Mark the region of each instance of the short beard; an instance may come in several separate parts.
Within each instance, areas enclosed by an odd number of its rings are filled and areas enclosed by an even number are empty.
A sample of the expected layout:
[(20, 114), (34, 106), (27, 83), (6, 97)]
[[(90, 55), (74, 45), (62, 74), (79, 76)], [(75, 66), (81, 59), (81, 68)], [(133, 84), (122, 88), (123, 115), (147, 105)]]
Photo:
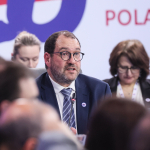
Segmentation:
[[(51, 65), (50, 69), (51, 73), (53, 76), (56, 82), (62, 84), (70, 84), (76, 79), (72, 80), (68, 79), (65, 74), (65, 72), (61, 73), (57, 66), (52, 62), (54, 61), (51, 61)], [(65, 66), (64, 70), (64, 72), (69, 65), (70, 66), (75, 66), (71, 64), (68, 64), (68, 66)], [(77, 77), (79, 73), (78, 71), (77, 75)]]

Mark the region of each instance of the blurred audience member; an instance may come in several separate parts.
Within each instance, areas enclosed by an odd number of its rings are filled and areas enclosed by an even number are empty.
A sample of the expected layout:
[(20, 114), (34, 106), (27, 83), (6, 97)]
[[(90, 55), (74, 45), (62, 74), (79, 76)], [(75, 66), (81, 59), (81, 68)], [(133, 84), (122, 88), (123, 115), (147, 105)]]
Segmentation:
[(2, 71), (5, 67), (5, 61), (1, 56), (0, 58), (0, 71)]
[(25, 31), (22, 32), (17, 36), (15, 40), (14, 47), (12, 55), (12, 60), (16, 61), (23, 64), (29, 68), (36, 68), (37, 65), (39, 61), (39, 56), (41, 43), (39, 39), (33, 34), (29, 33)]
[(46, 132), (41, 134), (39, 139), (39, 143), (37, 147), (37, 150), (80, 150), (84, 148), (77, 148), (77, 146), (75, 142), (64, 134), (64, 133), (56, 131), (52, 131), (50, 132)]
[(88, 135), (87, 133), (87, 138), (85, 146), (88, 150), (127, 150), (127, 146), (131, 132), (141, 117), (146, 113), (146, 109), (141, 105), (137, 103), (130, 101), (126, 99), (118, 98), (111, 98), (113, 99), (106, 100), (98, 106), (93, 115), (90, 123), (89, 130)]
[[(54, 109), (50, 106), (43, 103), (38, 100), (34, 99), (30, 100), (24, 99), (19, 99), (15, 101), (2, 113), (2, 115), (0, 119), (0, 149), (3, 150), (23, 150), (31, 150), (35, 149), (38, 142), (38, 137), (42, 132), (39, 145), (42, 145), (43, 142), (48, 144), (44, 145), (44, 146), (42, 150), (46, 150), (48, 146), (49, 147), (50, 147), (49, 142), (51, 145), (51, 140), (54, 142), (53, 147), (56, 143), (56, 147), (59, 146), (58, 140), (57, 139), (64, 137), (69, 140), (68, 141), (66, 147), (68, 146), (69, 147), (73, 146), (73, 150), (76, 150), (82, 148), (81, 146), (75, 138), (71, 131), (61, 122), (58, 115)], [(49, 141), (50, 142), (44, 141), (47, 139), (42, 135), (47, 134), (49, 137), (55, 133), (56, 131), (56, 136), (52, 139), (53, 138), (48, 139)], [(48, 132), (46, 133), (46, 131), (50, 131)], [(61, 148), (64, 149), (64, 147)]]
[(108, 83), (110, 86), (112, 93), (114, 93), (117, 97), (128, 98), (138, 102), (143, 105), (146, 105), (146, 107), (150, 107), (150, 80), (146, 79), (149, 73), (149, 58), (146, 52), (144, 47), (140, 41), (136, 40), (127, 40), (119, 43), (113, 50), (110, 55), (109, 63), (110, 65), (110, 73), (112, 74), (113, 78), (105, 80), (104, 81)]
[(135, 129), (131, 137), (131, 141), (129, 150), (150, 150), (150, 114), (147, 115), (141, 119), (141, 120)]
[(7, 107), (7, 105), (15, 99), (18, 98), (33, 98), (37, 97), (39, 93), (38, 90), (37, 86), (30, 70), (21, 64), (18, 64), (13, 62), (7, 61), (3, 61), (2, 65), (3, 67), (3, 68), (0, 72), (0, 111), (1, 111)]

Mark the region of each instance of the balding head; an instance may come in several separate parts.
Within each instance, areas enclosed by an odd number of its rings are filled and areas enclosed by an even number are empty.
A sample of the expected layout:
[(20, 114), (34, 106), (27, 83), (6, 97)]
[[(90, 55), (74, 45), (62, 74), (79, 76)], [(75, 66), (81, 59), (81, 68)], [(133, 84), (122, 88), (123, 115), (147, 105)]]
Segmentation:
[[(0, 142), (0, 149), (3, 145), (8, 148), (8, 150), (12, 149), (19, 150), (19, 148), (28, 147), (26, 146), (30, 147), (28, 143), (33, 143), (32, 145), (36, 144), (35, 139), (33, 140), (30, 139), (37, 138), (41, 132), (52, 131), (58, 131), (64, 134), (77, 144), (77, 146), (81, 148), (81, 146), (75, 138), (74, 136), (65, 124), (61, 122), (57, 113), (51, 106), (44, 103), (36, 99), (28, 99), (20, 98), (22, 99), (18, 99), (11, 103), (11, 104), (2, 114), (0, 120), (0, 138), (4, 139)], [(28, 141), (33, 141), (31, 142)]]
[(48, 126), (44, 125), (46, 121), (49, 122), (57, 122), (59, 121), (59, 117), (55, 110), (52, 107), (41, 102), (37, 99), (29, 99), (21, 98), (16, 100), (7, 108), (7, 109), (2, 115), (0, 120), (0, 124), (3, 124), (8, 123), (12, 121), (14, 121), (20, 118), (26, 118), (37, 119), (38, 121), (41, 120), (39, 123), (40, 123), (43, 129), (47, 127)]
[(41, 132), (49, 130), (54, 130), (50, 128), (53, 127), (57, 128), (56, 127), (60, 122), (59, 117), (55, 110), (50, 106), (43, 103), (36, 99), (25, 99), (21, 98), (23, 99), (18, 99), (11, 103), (11, 104), (2, 114), (0, 120), (0, 139), (2, 139), (0, 142), (0, 150), (3, 147), (9, 149), (7, 150), (13, 149), (18, 150), (23, 148), (25, 149), (28, 147), (32, 147), (36, 145), (38, 136)]

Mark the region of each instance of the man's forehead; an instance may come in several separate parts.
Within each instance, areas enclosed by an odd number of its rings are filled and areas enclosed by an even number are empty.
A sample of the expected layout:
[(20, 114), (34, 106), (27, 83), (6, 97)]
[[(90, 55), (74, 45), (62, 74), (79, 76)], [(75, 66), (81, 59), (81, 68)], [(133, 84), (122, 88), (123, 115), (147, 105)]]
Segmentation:
[(56, 42), (56, 46), (59, 46), (61, 44), (75, 44), (80, 47), (79, 41), (75, 38), (69, 37), (63, 36), (65, 35), (61, 35), (57, 38)]

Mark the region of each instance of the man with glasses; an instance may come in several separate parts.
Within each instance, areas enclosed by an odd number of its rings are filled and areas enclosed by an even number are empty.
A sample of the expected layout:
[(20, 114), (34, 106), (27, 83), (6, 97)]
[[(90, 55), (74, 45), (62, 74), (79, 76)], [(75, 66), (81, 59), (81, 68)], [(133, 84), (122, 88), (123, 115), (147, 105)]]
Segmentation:
[(97, 101), (111, 94), (109, 86), (105, 83), (97, 79), (80, 74), (81, 61), (84, 55), (81, 51), (81, 46), (79, 41), (74, 34), (68, 31), (61, 31), (54, 33), (46, 40), (44, 49), (45, 49), (44, 57), (47, 73), (42, 74), (37, 80), (38, 87), (39, 87), (40, 94), (39, 98), (47, 103), (51, 105), (56, 109), (59, 114), (62, 121), (67, 123), (74, 133), (78, 132), (78, 134), (85, 134), (87, 129), (88, 122), (93, 106), (97, 104)]

